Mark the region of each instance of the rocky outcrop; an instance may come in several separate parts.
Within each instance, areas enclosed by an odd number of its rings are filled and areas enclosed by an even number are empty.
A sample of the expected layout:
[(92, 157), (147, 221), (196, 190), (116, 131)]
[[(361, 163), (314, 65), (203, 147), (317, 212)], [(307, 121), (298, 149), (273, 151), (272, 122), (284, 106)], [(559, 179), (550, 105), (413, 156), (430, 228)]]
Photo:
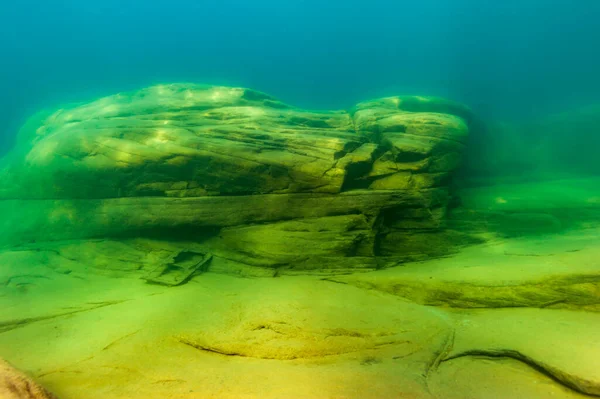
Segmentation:
[(0, 239), (4, 245), (52, 240), (151, 236), (164, 241), (185, 239), (204, 243), (205, 249), (220, 258), (237, 264), (299, 272), (321, 269), (340, 272), (361, 268), (374, 269), (391, 263), (443, 255), (454, 249), (457, 235), (444, 229), (451, 175), (459, 164), (469, 128), (470, 112), (466, 107), (437, 98), (393, 97), (361, 103), (349, 111), (307, 111), (294, 108), (260, 92), (240, 88), (176, 84), (155, 86), (132, 93), (120, 94), (57, 112), (27, 125), (21, 133), (19, 148), (5, 161), (0, 187), (0, 227), (13, 233)]
[(0, 397), (4, 399), (56, 399), (56, 397), (40, 386), (23, 373), (17, 370), (0, 358)]

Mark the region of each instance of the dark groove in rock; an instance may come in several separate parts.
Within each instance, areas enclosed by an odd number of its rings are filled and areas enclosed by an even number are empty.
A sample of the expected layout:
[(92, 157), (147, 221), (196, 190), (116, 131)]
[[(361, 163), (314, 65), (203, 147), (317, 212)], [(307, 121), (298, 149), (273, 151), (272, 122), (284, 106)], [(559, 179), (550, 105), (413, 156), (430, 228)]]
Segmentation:
[(455, 338), (456, 331), (453, 327), (452, 330), (448, 335), (443, 345), (439, 351), (435, 352), (436, 356), (432, 359), (431, 363), (427, 365), (424, 376), (427, 389), (431, 394), (431, 389), (429, 385), (429, 381), (431, 374), (437, 371), (439, 365), (443, 362), (445, 358), (452, 350), (454, 346)]
[(551, 379), (560, 384), (579, 393), (593, 397), (600, 397), (600, 383), (599, 383), (575, 376), (562, 371), (557, 368), (536, 360), (515, 350), (502, 349), (498, 350), (471, 350), (457, 354), (442, 360), (444, 362), (467, 356), (477, 357), (498, 358), (510, 358), (521, 362)]
[(201, 345), (197, 343), (192, 342), (188, 340), (179, 338), (178, 341), (183, 344), (191, 347), (195, 349), (207, 352), (225, 356), (232, 356), (247, 357), (247, 356), (237, 353), (231, 352), (227, 352)]

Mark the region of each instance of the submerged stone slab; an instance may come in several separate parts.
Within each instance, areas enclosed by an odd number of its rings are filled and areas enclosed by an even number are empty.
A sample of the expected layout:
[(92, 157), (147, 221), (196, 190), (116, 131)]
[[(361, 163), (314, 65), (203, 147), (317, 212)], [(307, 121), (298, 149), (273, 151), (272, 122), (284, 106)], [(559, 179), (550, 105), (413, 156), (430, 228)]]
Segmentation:
[(510, 357), (475, 356), (462, 356), (442, 363), (437, 371), (430, 380), (429, 386), (436, 398), (453, 399), (508, 398), (546, 399), (550, 398), (561, 399), (584, 399), (589, 397), (559, 383), (549, 375), (540, 372), (530, 365)]
[[(595, 313), (549, 309), (452, 310), (414, 304), (403, 298), (305, 276), (270, 279), (246, 279), (208, 273), (177, 289), (143, 283), (132, 278), (111, 278), (81, 272), (91, 261), (74, 246), (65, 252), (16, 251), (0, 254), (3, 265), (1, 279), (13, 277), (9, 294), (0, 298), (3, 322), (21, 318), (21, 325), (0, 334), (1, 355), (23, 370), (34, 370), (38, 380), (64, 398), (163, 398), (172, 395), (220, 396), (238, 397), (252, 392), (253, 397), (296, 397), (300, 391), (306, 398), (321, 398), (326, 391), (329, 396), (361, 397), (463, 398), (583, 398), (577, 389), (593, 396), (597, 385), (598, 318)], [(16, 289), (17, 277), (30, 280), (28, 289)], [(140, 250), (139, 257), (151, 255), (145, 250)], [(167, 245), (162, 250), (173, 253)]]
[(538, 309), (504, 309), (506, 310), (480, 311), (464, 314), (457, 324), (453, 346), (443, 361), (451, 363), (455, 359), (467, 357), (487, 357), (493, 359), (515, 359), (559, 382), (566, 387), (585, 395), (600, 396), (600, 370), (597, 365), (600, 354), (600, 317), (593, 313)]
[(490, 308), (521, 307), (583, 309), (597, 311), (600, 307), (600, 272), (597, 261), (600, 257), (598, 245), (598, 230), (591, 230), (586, 233), (564, 235), (562, 243), (558, 244), (556, 238), (524, 239), (507, 243), (501, 242), (470, 248), (450, 258), (432, 260), (421, 264), (409, 264), (384, 270), (348, 276), (338, 276), (329, 278), (334, 281), (393, 294), (425, 305), (456, 308)]

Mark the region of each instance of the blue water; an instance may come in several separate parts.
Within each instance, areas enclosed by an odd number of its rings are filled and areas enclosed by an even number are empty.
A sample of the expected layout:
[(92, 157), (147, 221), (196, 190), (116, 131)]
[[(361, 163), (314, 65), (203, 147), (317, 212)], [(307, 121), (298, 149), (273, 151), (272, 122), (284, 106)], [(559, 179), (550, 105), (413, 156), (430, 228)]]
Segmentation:
[(0, 2), (0, 154), (8, 150), (17, 129), (30, 114), (40, 108), (72, 101), (81, 101), (159, 82), (190, 81), (244, 86), (259, 89), (297, 106), (312, 108), (343, 108), (370, 97), (405, 93), (442, 95), (468, 104), (485, 117), (511, 119), (526, 118), (600, 100), (600, 0), (513, 0), (493, 1), (471, 0), (371, 0), (367, 1), (313, 0), (95, 0), (17, 0)]

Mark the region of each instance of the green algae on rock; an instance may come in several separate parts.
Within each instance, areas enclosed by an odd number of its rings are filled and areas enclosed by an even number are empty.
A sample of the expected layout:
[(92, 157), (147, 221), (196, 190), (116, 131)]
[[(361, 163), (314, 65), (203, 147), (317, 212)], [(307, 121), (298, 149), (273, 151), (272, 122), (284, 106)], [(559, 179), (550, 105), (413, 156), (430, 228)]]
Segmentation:
[[(20, 148), (5, 161), (0, 186), (0, 213), (3, 227), (14, 234), (0, 239), (2, 245), (68, 239), (153, 237), (165, 241), (191, 236), (204, 243), (204, 251), (216, 254), (215, 265), (224, 259), (242, 265), (285, 270), (292, 273), (328, 269), (331, 273), (346, 272), (362, 265), (370, 270), (399, 261), (421, 259), (445, 254), (455, 249), (454, 239), (444, 239), (451, 178), (460, 161), (469, 129), (470, 112), (467, 107), (442, 99), (422, 97), (392, 97), (361, 103), (349, 111), (309, 111), (293, 108), (265, 94), (250, 89), (173, 83), (107, 97), (90, 103), (57, 111), (27, 124), (21, 133)], [(435, 251), (420, 251), (433, 236), (439, 244)]]

